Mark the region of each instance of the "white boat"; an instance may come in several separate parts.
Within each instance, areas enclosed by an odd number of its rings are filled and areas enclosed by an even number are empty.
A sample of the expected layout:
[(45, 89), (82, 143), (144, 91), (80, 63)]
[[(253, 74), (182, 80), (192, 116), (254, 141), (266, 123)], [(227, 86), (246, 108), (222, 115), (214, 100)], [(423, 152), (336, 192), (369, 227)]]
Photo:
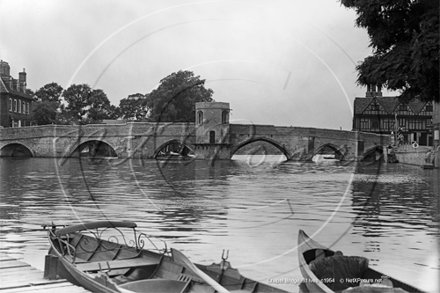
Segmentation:
[(336, 163), (340, 161), (339, 159), (336, 159), (334, 154), (316, 154), (312, 159), (312, 161), (318, 164), (328, 164), (328, 163), (332, 164)]

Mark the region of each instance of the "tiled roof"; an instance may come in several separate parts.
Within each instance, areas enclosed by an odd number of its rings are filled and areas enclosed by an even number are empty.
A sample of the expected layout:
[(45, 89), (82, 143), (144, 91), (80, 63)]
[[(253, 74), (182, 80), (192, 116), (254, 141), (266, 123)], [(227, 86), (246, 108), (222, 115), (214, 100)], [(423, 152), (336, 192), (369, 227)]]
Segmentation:
[[(395, 110), (398, 106), (400, 102), (398, 97), (377, 97), (373, 98), (369, 97), (356, 97), (354, 103), (354, 114), (362, 114), (365, 110), (374, 99), (381, 105), (388, 114), (393, 114)], [(408, 104), (414, 112), (416, 115), (422, 110), (426, 103), (417, 99), (413, 99)]]
[(408, 104), (413, 110), (417, 115), (424, 107), (426, 103), (427, 102), (423, 102), (416, 98), (416, 99), (411, 100)]
[(33, 100), (33, 97), (27, 94), (12, 88), (9, 86), (9, 82), (5, 82), (2, 76), (0, 79), (0, 93), (9, 93), (13, 95), (20, 96), (20, 97), (28, 99)]
[(377, 100), (383, 107), (385, 111), (389, 114), (393, 114), (395, 109), (399, 105), (399, 101), (397, 97), (380, 97), (382, 98), (377, 98)]
[(373, 99), (374, 98), (361, 98), (357, 97), (359, 98), (355, 98), (354, 105), (354, 112), (355, 114), (359, 114), (363, 113), (363, 112), (369, 105)]
[(4, 83), (2, 78), (0, 78), (0, 93), (8, 93), (8, 91)]

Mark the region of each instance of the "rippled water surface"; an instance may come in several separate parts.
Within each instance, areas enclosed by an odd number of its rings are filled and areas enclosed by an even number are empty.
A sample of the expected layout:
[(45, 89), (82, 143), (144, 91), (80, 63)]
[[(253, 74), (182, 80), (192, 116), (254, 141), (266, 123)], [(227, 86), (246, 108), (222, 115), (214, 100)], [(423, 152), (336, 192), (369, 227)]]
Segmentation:
[[(229, 249), (229, 261), (244, 275), (267, 283), (269, 279), (301, 280), (296, 249), (298, 229), (303, 229), (324, 245), (331, 246), (347, 255), (361, 255), (366, 257), (377, 270), (430, 292), (438, 292), (439, 259), (438, 252), (439, 233), (438, 228), (438, 170), (429, 170), (403, 165), (322, 165), (287, 162), (279, 164), (274, 160), (255, 158), (233, 161), (177, 161), (134, 160), (96, 161), (69, 159), (63, 161), (52, 159), (24, 159), (0, 158), (1, 176), (1, 250), (43, 269), (48, 245), (45, 232), (40, 230), (40, 224), (48, 223), (67, 224), (93, 220), (131, 220), (137, 222), (139, 230), (164, 240), (171, 246), (181, 250), (195, 262), (203, 263), (220, 262), (222, 249)], [(298, 292), (297, 283), (276, 285), (293, 292)]]

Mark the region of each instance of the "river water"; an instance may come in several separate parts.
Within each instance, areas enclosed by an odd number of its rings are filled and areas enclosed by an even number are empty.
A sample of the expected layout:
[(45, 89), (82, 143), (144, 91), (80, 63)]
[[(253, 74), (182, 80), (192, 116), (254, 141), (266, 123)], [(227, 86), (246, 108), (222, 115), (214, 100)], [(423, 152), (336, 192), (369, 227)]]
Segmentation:
[[(166, 241), (169, 246), (182, 250), (192, 261), (207, 264), (220, 261), (223, 248), (229, 250), (229, 260), (243, 275), (267, 283), (281, 281), (277, 286), (298, 293), (297, 283), (301, 280), (296, 247), (298, 230), (303, 229), (318, 242), (342, 251), (347, 255), (360, 255), (368, 258), (371, 266), (388, 275), (430, 292), (437, 292), (439, 287), (439, 235), (438, 186), (439, 170), (424, 170), (418, 167), (396, 164), (381, 165), (373, 164), (320, 165), (312, 163), (278, 162), (276, 157), (238, 157), (235, 161), (210, 161), (103, 160), (93, 161), (85, 159), (0, 158), (1, 182), (1, 219), (0, 250), (12, 256), (20, 258), (40, 269), (44, 269), (44, 256), (48, 249), (46, 234), (39, 225), (47, 223), (70, 224), (93, 220), (131, 220), (137, 222), (140, 231)], [(286, 283), (281, 282), (286, 278), (290, 280)]]

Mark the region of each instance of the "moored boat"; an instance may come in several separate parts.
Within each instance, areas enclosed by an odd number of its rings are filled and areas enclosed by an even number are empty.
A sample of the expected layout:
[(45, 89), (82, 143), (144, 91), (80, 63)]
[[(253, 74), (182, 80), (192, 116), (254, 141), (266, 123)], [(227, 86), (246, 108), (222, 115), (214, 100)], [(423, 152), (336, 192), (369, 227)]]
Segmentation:
[[(286, 291), (243, 277), (237, 270), (232, 268), (224, 256), (219, 264), (205, 265), (194, 264), (180, 251), (173, 249), (168, 250), (166, 243), (162, 249), (157, 247), (150, 237), (143, 233), (138, 234), (136, 230), (137, 225), (133, 222), (100, 221), (63, 227), (52, 225), (47, 226), (50, 246), (45, 265), (45, 277), (49, 279), (65, 278), (71, 282), (94, 292), (152, 292), (157, 293), (210, 292), (268, 292), (281, 293)], [(125, 230), (129, 229), (133, 232), (132, 240), (128, 240)], [(150, 243), (152, 248), (148, 250), (144, 248), (146, 243)]]
[(416, 288), (375, 270), (368, 266), (368, 259), (358, 256), (345, 256), (339, 251), (334, 251), (324, 246), (310, 238), (303, 230), (299, 230), (298, 241), (298, 257), (301, 272), (304, 279), (300, 287), (302, 292), (323, 292), (328, 293), (341, 292), (345, 293), (366, 292), (402, 293), (403, 292), (424, 292)]
[(333, 154), (317, 154), (313, 156), (312, 161), (316, 163), (317, 164), (335, 164), (339, 162), (340, 162), (340, 160), (336, 158), (337, 157)]

